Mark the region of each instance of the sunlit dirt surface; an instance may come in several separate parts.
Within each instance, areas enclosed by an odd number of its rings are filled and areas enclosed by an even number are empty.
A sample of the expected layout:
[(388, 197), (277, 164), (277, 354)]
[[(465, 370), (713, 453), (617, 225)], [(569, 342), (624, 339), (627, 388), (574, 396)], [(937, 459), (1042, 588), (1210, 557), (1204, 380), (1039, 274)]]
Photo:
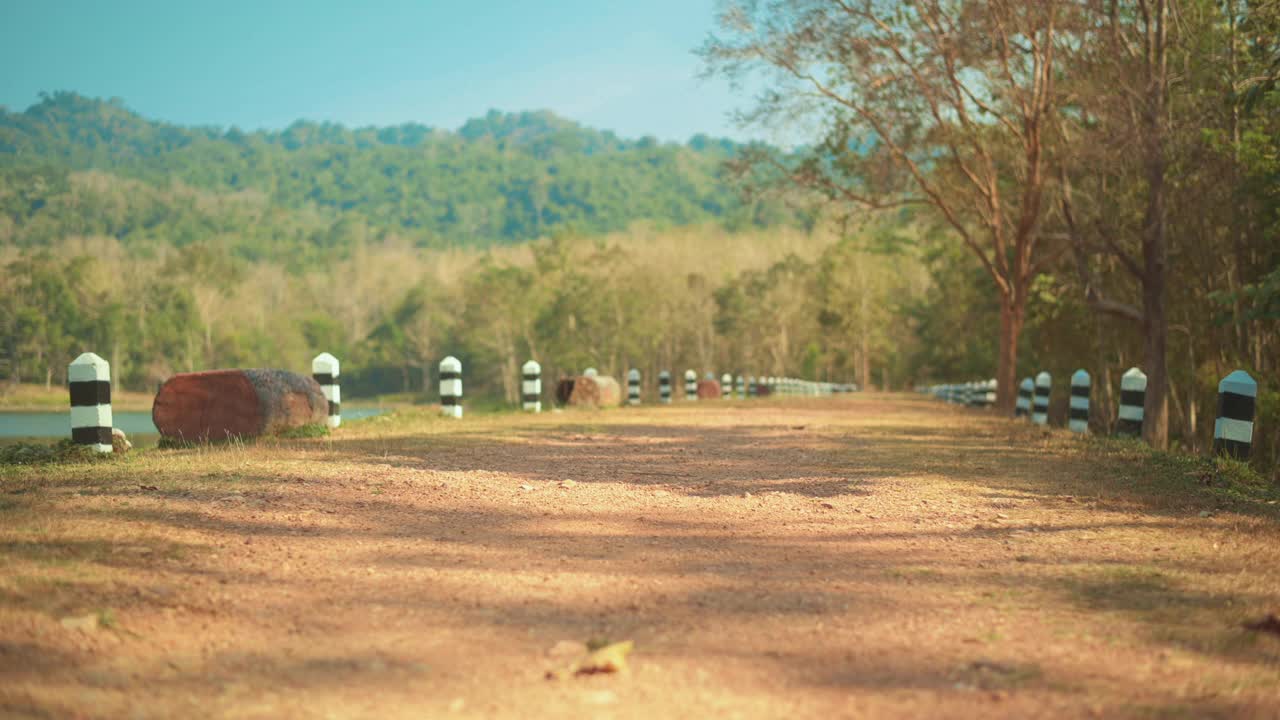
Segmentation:
[[(1280, 608), (1280, 529), (1274, 504), (1233, 502), (1205, 480), (1151, 465), (1145, 453), (910, 397), (870, 395), (835, 399), (703, 402), (606, 411), (441, 419), (425, 411), (351, 423), (327, 439), (138, 454), (122, 462), (0, 472), (0, 717), (436, 718), (1280, 717), (1280, 636), (1241, 627)], [(634, 640), (629, 673), (546, 679), (576, 659), (550, 652), (559, 642)]]

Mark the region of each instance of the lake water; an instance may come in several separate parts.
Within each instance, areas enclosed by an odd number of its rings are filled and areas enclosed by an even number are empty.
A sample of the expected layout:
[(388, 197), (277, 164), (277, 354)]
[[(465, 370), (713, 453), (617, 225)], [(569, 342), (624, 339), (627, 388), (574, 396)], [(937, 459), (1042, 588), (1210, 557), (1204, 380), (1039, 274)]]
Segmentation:
[[(69, 412), (0, 412), (0, 438), (69, 438), (71, 430)], [(131, 439), (136, 435), (159, 435), (149, 412), (113, 411), (113, 425), (125, 432)], [(342, 408), (343, 420), (352, 420), (379, 415), (385, 411), (377, 408)]]

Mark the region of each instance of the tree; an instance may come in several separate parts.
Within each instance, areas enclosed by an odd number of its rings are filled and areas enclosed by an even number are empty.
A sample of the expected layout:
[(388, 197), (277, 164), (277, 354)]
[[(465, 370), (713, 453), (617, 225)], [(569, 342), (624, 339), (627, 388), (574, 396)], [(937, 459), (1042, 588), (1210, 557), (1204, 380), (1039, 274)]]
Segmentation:
[(522, 268), (496, 265), (491, 258), (487, 258), (468, 278), (464, 294), (464, 305), (462, 323), (476, 348), (485, 351), (491, 361), (488, 365), (496, 370), (505, 401), (513, 406), (519, 402), (519, 371), (522, 364), (521, 351), (532, 351), (529, 341), (534, 318), (538, 310), (532, 273)]
[(732, 2), (719, 20), (724, 35), (711, 38), (701, 50), (710, 73), (721, 73), (738, 82), (753, 72), (766, 71), (769, 83), (752, 108), (739, 116), (744, 123), (768, 126), (796, 121), (819, 132), (820, 141), (789, 159), (770, 152), (757, 153), (750, 161), (774, 166), (787, 181), (811, 189), (850, 212), (918, 204), (932, 209), (986, 268), (1001, 301), (998, 360), (999, 406), (1011, 415), (1015, 401), (1017, 353), (1031, 282), (1045, 264), (1040, 258), (1041, 224), (1049, 202), (1047, 170), (1053, 118), (1060, 101), (1055, 85), (1061, 25), (1070, 5), (1052, 0), (924, 0), (912, 3), (887, 3), (876, 0), (794, 0), (790, 2)]
[[(1170, 428), (1170, 399), (1178, 403), (1169, 368), (1170, 303), (1168, 285), (1176, 270), (1169, 262), (1171, 247), (1187, 264), (1183, 277), (1197, 302), (1185, 314), (1202, 313), (1203, 297), (1214, 297), (1213, 286), (1223, 282), (1230, 293), (1266, 270), (1251, 258), (1248, 235), (1261, 234), (1244, 179), (1241, 112), (1249, 93), (1235, 93), (1235, 87), (1257, 87), (1241, 80), (1238, 28), (1241, 21), (1234, 1), (1221, 4), (1192, 0), (1091, 0), (1084, 4), (1083, 41), (1072, 50), (1069, 65), (1075, 112), (1061, 116), (1069, 146), (1060, 156), (1064, 192), (1061, 197), (1062, 220), (1075, 253), (1077, 273), (1086, 300), (1095, 311), (1135, 324), (1141, 329), (1143, 366), (1148, 378), (1144, 412), (1144, 437), (1153, 447), (1166, 447)], [(1194, 361), (1185, 379), (1187, 394), (1184, 438), (1195, 447)], [(1250, 325), (1240, 304), (1232, 301), (1232, 326), (1239, 336)], [(1170, 214), (1184, 212), (1176, 232), (1170, 233)], [(1186, 348), (1193, 361), (1197, 350), (1188, 338)], [(1220, 348), (1234, 343), (1220, 337), (1213, 343)], [(1179, 328), (1190, 335), (1190, 319)], [(1213, 277), (1224, 264), (1226, 271), (1220, 279)], [(1261, 366), (1259, 352), (1253, 366)]]

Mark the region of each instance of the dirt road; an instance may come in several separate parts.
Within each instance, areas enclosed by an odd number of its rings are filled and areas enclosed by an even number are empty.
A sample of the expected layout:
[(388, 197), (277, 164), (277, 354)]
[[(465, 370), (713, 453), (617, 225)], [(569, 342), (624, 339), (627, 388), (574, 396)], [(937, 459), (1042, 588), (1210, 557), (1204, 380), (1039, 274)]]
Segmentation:
[[(1280, 521), (1268, 491), (1237, 487), (1196, 463), (1151, 457), (1139, 448), (1092, 442), (914, 398), (865, 396), (825, 400), (705, 403), (602, 412), (482, 417), (450, 422), (419, 413), (352, 423), (330, 438), (178, 452), (151, 451), (117, 463), (0, 472), (0, 717), (320, 718), (1280, 717), (1280, 635), (1241, 627), (1280, 609)], [(576, 660), (576, 642), (634, 640), (628, 673), (546, 679)]]

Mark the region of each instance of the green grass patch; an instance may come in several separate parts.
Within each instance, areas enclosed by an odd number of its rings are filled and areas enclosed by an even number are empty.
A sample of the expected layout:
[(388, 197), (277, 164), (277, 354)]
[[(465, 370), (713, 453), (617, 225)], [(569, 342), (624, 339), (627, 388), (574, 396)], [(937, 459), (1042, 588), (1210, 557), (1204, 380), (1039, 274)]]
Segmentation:
[(1133, 490), (1173, 505), (1205, 505), (1234, 511), (1280, 518), (1280, 486), (1267, 481), (1248, 464), (1227, 458), (1188, 454), (1184, 452), (1154, 450), (1137, 439), (1100, 437), (1090, 440), (1096, 450), (1125, 464), (1121, 478)]
[(196, 441), (173, 437), (161, 436), (157, 445), (158, 449), (172, 450), (189, 449), (205, 446), (241, 446), (254, 444), (261, 440), (284, 439), (310, 439), (330, 436), (331, 432), (326, 423), (313, 423), (291, 428), (286, 428), (272, 435), (257, 437), (231, 436), (226, 438), (210, 439), (206, 441)]
[(114, 458), (114, 453), (99, 453), (92, 447), (76, 444), (67, 438), (52, 444), (47, 444), (19, 442), (0, 446), (0, 465), (22, 466), (81, 463), (99, 461)]
[(326, 437), (330, 435), (330, 430), (326, 424), (314, 423), (292, 428), (287, 428), (277, 434), (277, 437), (284, 439), (304, 439)]

